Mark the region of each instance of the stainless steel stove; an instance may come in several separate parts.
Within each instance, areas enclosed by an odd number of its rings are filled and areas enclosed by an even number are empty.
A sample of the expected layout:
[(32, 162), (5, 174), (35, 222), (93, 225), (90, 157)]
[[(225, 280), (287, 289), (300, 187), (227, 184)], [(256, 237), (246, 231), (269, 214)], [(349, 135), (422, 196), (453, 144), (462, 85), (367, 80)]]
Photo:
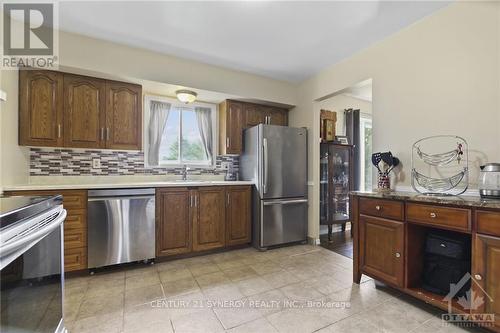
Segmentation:
[(62, 206), (62, 196), (37, 197), (19, 196), (0, 197), (0, 298), (1, 302), (0, 327), (0, 332), (64, 332), (63, 309), (63, 290), (64, 282), (63, 259), (63, 223), (67, 213)]

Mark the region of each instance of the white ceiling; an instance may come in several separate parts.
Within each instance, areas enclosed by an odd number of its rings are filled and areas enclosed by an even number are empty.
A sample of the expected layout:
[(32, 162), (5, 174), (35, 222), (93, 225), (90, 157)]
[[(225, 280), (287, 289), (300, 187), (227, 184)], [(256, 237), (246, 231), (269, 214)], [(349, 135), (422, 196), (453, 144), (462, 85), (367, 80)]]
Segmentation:
[(298, 82), (390, 35), (431, 13), (447, 5), (449, 1), (407, 1), (385, 2), (375, 1), (357, 2), (349, 1), (293, 2), (277, 1), (197, 2), (132, 1), (64, 1), (59, 3), (59, 25), (62, 30), (129, 45), (206, 63), (262, 75), (273, 78), (294, 82)]

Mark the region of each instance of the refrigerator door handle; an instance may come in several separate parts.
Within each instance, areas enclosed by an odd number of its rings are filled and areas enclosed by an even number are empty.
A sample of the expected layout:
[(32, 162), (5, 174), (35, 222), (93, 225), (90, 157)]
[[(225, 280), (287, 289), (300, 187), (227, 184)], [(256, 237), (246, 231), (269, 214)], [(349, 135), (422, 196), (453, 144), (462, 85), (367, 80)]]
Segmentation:
[(263, 140), (263, 165), (264, 171), (263, 184), (263, 188), (264, 194), (267, 193), (268, 177), (268, 145), (267, 140), (265, 137)]
[(282, 205), (295, 204), (306, 203), (309, 201), (306, 199), (294, 199), (292, 200), (287, 200), (271, 201), (263, 202), (264, 206), (275, 205)]

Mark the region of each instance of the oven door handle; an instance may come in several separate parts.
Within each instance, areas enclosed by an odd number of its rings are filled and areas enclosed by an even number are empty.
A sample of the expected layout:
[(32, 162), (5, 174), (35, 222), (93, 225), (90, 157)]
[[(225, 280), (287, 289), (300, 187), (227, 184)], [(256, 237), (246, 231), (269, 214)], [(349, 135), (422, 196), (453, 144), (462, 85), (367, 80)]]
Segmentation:
[[(52, 221), (48, 224), (42, 228), (26, 236), (14, 241), (9, 242), (0, 248), (1, 257), (0, 258), (0, 267), (2, 268), (9, 263), (5, 263), (5, 259), (12, 258), (13, 256), (10, 254), (13, 252), (19, 253), (19, 252), (23, 253), (30, 248), (40, 240), (49, 234), (61, 225), (65, 219), (67, 214), (66, 210), (62, 209), (57, 217)], [(15, 258), (18, 256), (13, 257)]]

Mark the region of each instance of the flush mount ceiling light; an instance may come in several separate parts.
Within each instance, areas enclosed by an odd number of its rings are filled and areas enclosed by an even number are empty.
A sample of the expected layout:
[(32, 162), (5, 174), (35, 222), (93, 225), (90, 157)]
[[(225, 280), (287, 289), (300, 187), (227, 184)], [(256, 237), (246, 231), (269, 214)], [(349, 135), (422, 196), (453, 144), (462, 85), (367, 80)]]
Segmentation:
[(195, 101), (197, 96), (197, 93), (189, 90), (177, 90), (176, 93), (177, 99), (182, 102), (187, 104)]

